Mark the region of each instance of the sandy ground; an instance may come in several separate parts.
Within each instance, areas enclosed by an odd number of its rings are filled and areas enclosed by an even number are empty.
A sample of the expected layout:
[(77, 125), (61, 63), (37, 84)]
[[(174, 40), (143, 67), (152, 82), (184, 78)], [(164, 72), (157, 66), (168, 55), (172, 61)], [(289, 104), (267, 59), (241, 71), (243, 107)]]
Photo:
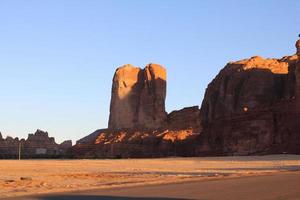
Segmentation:
[(257, 176), (242, 176), (235, 178), (222, 178), (211, 180), (201, 180), (188, 182), (153, 185), (149, 185), (130, 187), (125, 187), (116, 189), (112, 188), (108, 189), (98, 189), (85, 191), (71, 192), (55, 193), (47, 194), (16, 197), (9, 198), (6, 200), (300, 200), (300, 171), (295, 172), (287, 172), (273, 173)]
[(232, 157), (181, 158), (147, 159), (107, 160), (4, 160), (0, 160), (0, 198), (12, 197), (33, 194), (37, 194), (94, 189), (156, 184), (169, 183), (175, 183), (188, 181), (214, 179), (224, 179), (233, 177), (250, 176), (254, 176), (283, 173), (287, 171), (293, 171), (300, 170), (300, 155), (274, 155), (270, 156)]

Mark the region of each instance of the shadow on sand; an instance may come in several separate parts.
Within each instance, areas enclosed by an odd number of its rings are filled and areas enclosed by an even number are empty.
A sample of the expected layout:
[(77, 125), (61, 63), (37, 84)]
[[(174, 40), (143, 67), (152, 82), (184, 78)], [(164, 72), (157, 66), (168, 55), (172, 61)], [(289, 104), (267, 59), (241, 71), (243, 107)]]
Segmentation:
[[(38, 200), (179, 200), (179, 198), (174, 198), (158, 197), (132, 197), (116, 196), (112, 196), (94, 195), (54, 195), (56, 196), (51, 196), (39, 197), (35, 199)], [(180, 198), (181, 200), (185, 200), (181, 198)], [(188, 200), (187, 198), (186, 200)]]

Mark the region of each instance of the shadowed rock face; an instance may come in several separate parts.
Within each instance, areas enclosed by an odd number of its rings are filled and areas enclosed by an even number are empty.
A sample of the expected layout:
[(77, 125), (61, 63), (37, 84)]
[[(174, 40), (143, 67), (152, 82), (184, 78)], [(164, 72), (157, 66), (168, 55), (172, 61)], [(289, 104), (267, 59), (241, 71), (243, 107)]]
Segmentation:
[(143, 75), (142, 79), (143, 79), (142, 89), (140, 95), (140, 99), (138, 113), (138, 126), (142, 127), (151, 128), (157, 128), (162, 127), (166, 119), (167, 114), (165, 110), (166, 86), (166, 70), (162, 66), (155, 64), (149, 64), (143, 71)]
[(72, 147), (72, 141), (66, 141), (61, 144), (60, 145), (56, 143), (54, 138), (48, 136), (48, 133), (41, 130), (37, 130), (34, 134), (28, 134), (28, 138), (19, 140), (18, 138), (6, 137), (6, 139), (0, 139), (0, 158), (17, 158), (19, 155), (19, 148), (21, 148), (21, 158), (34, 158), (38, 157), (41, 158), (62, 157), (66, 156), (67, 151)]
[(201, 110), (201, 116), (203, 128), (202, 143), (198, 151), (202, 154), (233, 155), (245, 155), (288, 152), (291, 153), (300, 153), (300, 138), (298, 133), (300, 121), (299, 116), (300, 112), (297, 111), (297, 102), (299, 102), (299, 98), (295, 98), (299, 90), (299, 59), (297, 55), (281, 58), (279, 59), (264, 59), (257, 57), (228, 64), (207, 87)]
[(124, 65), (116, 70), (113, 80), (109, 122), (108, 128), (114, 130), (128, 128), (153, 129), (161, 127), (165, 121), (166, 117), (165, 107), (166, 89), (166, 71), (162, 66), (155, 64), (148, 64), (145, 69), (136, 68), (131, 65)]
[(295, 47), (296, 45), (297, 53), (295, 54), (300, 55), (300, 40), (297, 41)]
[(189, 107), (176, 111), (174, 111), (168, 114), (167, 119), (168, 117), (167, 122), (166, 129), (171, 130), (189, 130), (189, 129), (193, 130), (194, 133), (200, 133), (202, 129), (201, 125), (200, 114), (200, 110), (198, 106), (192, 106), (194, 107)]

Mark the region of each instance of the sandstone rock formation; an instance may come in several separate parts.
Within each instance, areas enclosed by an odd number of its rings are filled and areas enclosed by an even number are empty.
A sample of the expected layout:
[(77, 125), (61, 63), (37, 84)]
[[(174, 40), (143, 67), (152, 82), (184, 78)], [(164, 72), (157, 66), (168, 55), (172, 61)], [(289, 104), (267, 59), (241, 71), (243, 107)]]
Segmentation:
[(0, 139), (0, 159), (2, 158), (6, 158), (17, 157), (19, 148), (19, 143), (24, 140), (21, 140), (21, 141), (17, 138), (13, 138), (9, 136), (8, 136), (4, 139), (5, 138)]
[(96, 158), (117, 157), (153, 157), (174, 156), (178, 155), (185, 156), (195, 156), (195, 149), (201, 130), (200, 110), (198, 106), (191, 107), (176, 111), (167, 114), (165, 110), (166, 86), (166, 70), (161, 66), (157, 64), (149, 64), (143, 69), (138, 68), (131, 65), (125, 65), (117, 69), (113, 79), (109, 123), (108, 129), (101, 129), (77, 141), (76, 145), (72, 148), (74, 157), (81, 158)]
[(200, 113), (198, 106), (187, 108), (167, 114), (165, 110), (166, 86), (166, 70), (158, 64), (149, 64), (143, 70), (129, 65), (125, 65), (117, 69), (113, 79), (112, 95), (110, 111), (109, 125), (108, 129), (101, 129), (79, 140), (73, 148), (74, 157), (85, 158), (128, 157), (158, 157), (179, 155), (184, 156), (195, 155), (194, 150), (197, 142), (196, 138), (198, 137), (201, 130)]
[(300, 121), (300, 112), (298, 112), (296, 106), (299, 99), (297, 94), (299, 90), (299, 57), (296, 55), (285, 57), (281, 59), (265, 59), (257, 57), (227, 64), (226, 66), (207, 87), (201, 110), (201, 116), (203, 128), (203, 134), (201, 138), (201, 144), (199, 147), (199, 153), (205, 155), (209, 154), (222, 155), (244, 155), (288, 152), (289, 153), (300, 153), (300, 136), (298, 133)]
[(77, 141), (76, 145), (73, 148), (73, 155), (77, 158), (114, 158), (143, 157), (154, 157), (177, 156), (196, 156), (195, 151), (200, 133), (201, 132), (200, 113), (198, 106), (194, 106), (177, 111), (174, 111), (168, 114), (163, 126), (158, 129), (154, 129), (134, 128), (113, 130), (111, 129), (101, 129)]
[(165, 129), (174, 130), (192, 130), (196, 133), (200, 133), (202, 129), (200, 117), (200, 110), (198, 106), (192, 106), (194, 107), (189, 107), (176, 111), (174, 111), (168, 114), (167, 119), (167, 124)]
[(109, 122), (108, 128), (112, 129), (125, 128), (131, 128), (137, 124), (138, 107), (136, 106), (138, 105), (141, 83), (141, 69), (128, 64), (121, 67), (116, 70), (113, 80), (112, 89), (111, 101)]
[(59, 145), (59, 149), (65, 151), (69, 150), (72, 146), (72, 141), (71, 140), (67, 140), (65, 141), (60, 144)]
[(114, 131), (107, 129), (101, 129), (87, 137), (77, 141), (77, 144), (73, 148), (73, 154), (75, 158), (128, 158), (151, 157), (181, 156), (196, 156), (195, 151), (197, 144), (199, 133), (196, 133), (192, 130), (182, 130), (176, 131), (162, 130), (156, 131), (152, 130), (122, 130)]
[(129, 157), (144, 157), (218, 155), (250, 155), (280, 153), (300, 153), (300, 39), (296, 43), (297, 50), (295, 55), (284, 57), (280, 59), (265, 59), (258, 56), (235, 62), (228, 63), (208, 86), (200, 109), (196, 106), (174, 111), (167, 115), (165, 111), (166, 79), (165, 69), (158, 65), (150, 64), (144, 69), (136, 68), (130, 65), (126, 65), (117, 69), (113, 81), (109, 125), (108, 129), (101, 129), (78, 141), (73, 148), (76, 157), (84, 158)]
[(41, 155), (54, 156), (59, 154), (59, 150), (54, 138), (48, 136), (48, 132), (45, 132), (41, 130), (37, 130), (34, 134), (29, 134), (27, 139), (24, 143), (23, 146), (26, 151), (24, 153), (29, 156), (30, 155)]
[(289, 96), (293, 96), (293, 94), (285, 94), (285, 84), (284, 80), (288, 72), (288, 63), (286, 62), (274, 59), (264, 59), (260, 57), (253, 57), (249, 59), (227, 64), (224, 69), (222, 69), (215, 79), (208, 85), (202, 105), (201, 109), (203, 120), (208, 123), (213, 121), (218, 118), (227, 116), (228, 117), (246, 112), (258, 107), (264, 107), (271, 106), (274, 102), (284, 98), (285, 95)]
[(60, 145), (56, 143), (54, 138), (48, 136), (48, 133), (41, 130), (37, 130), (34, 134), (29, 134), (27, 140), (23, 139), (19, 140), (18, 138), (6, 137), (6, 139), (0, 139), (0, 158), (17, 158), (19, 155), (19, 147), (21, 150), (21, 158), (34, 158), (38, 157), (43, 158), (50, 158), (65, 157), (67, 153), (72, 146), (72, 141), (66, 141), (61, 144)]
[(136, 68), (131, 65), (125, 65), (117, 69), (113, 79), (109, 123), (108, 128), (114, 130), (128, 128), (153, 129), (161, 127), (165, 121), (166, 117), (165, 107), (166, 89), (166, 71), (162, 66), (155, 64), (148, 64), (145, 69)]

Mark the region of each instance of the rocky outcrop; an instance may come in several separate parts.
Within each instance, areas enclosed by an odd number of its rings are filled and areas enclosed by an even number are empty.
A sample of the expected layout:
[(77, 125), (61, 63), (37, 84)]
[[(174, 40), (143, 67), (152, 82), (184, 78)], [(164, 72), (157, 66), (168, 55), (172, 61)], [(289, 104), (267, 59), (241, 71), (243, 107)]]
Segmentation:
[(135, 130), (131, 129), (114, 131), (107, 129), (102, 129), (93, 133), (89, 136), (78, 141), (76, 145), (73, 148), (73, 154), (75, 158), (131, 158), (154, 157), (179, 156), (196, 156), (195, 151), (197, 144), (199, 133), (196, 133), (192, 130), (182, 130), (178, 131), (160, 130), (156, 131), (152, 130)]
[(59, 145), (59, 149), (62, 150), (66, 151), (72, 147), (72, 141), (71, 140), (67, 140), (65, 141), (60, 144)]
[(0, 139), (0, 158), (17, 158), (19, 155), (19, 151), (21, 151), (21, 158), (49, 158), (66, 157), (68, 152), (72, 146), (72, 141), (66, 141), (61, 144), (56, 143), (54, 138), (48, 136), (48, 133), (41, 130), (37, 130), (34, 134), (29, 134), (27, 140), (23, 139), (19, 140), (18, 138), (13, 138), (8, 136), (6, 139)]
[(115, 130), (111, 129), (100, 129), (85, 137), (77, 141), (76, 145), (72, 148), (74, 157), (79, 158), (118, 158), (141, 157), (154, 157), (177, 156), (196, 156), (195, 151), (199, 137), (201, 132), (200, 111), (198, 106), (194, 106), (177, 111), (174, 111), (167, 115), (166, 120), (160, 124), (164, 124), (160, 128), (150, 129), (141, 128), (139, 127)]
[(27, 156), (33, 155), (40, 156), (44, 155), (45, 156), (54, 156), (59, 155), (59, 151), (58, 144), (56, 144), (55, 140), (53, 137), (49, 137), (48, 134), (48, 132), (45, 132), (41, 130), (37, 130), (34, 134), (29, 134), (27, 140), (24, 142), (23, 147), (25, 151), (24, 154)]
[(280, 59), (265, 59), (258, 56), (235, 62), (228, 63), (208, 86), (200, 109), (196, 106), (174, 111), (167, 115), (165, 111), (166, 79), (165, 69), (158, 65), (150, 64), (144, 69), (136, 68), (130, 65), (126, 65), (117, 69), (113, 81), (109, 125), (108, 129), (101, 129), (78, 141), (73, 148), (75, 157), (85, 158), (128, 157), (157, 157), (170, 156), (247, 155), (282, 153), (300, 153), (300, 91), (300, 39), (296, 44), (297, 51), (295, 55), (284, 57)]
[(148, 64), (145, 69), (136, 68), (131, 65), (125, 65), (117, 69), (113, 79), (109, 122), (108, 129), (115, 130), (127, 128), (154, 129), (161, 127), (165, 121), (167, 115), (165, 111), (166, 85), (166, 71), (162, 66), (155, 64)]
[(20, 140), (18, 139), (20, 138), (14, 138), (10, 136), (8, 136), (4, 139), (5, 138), (0, 139), (0, 159), (3, 158), (10, 158), (15, 157), (15, 159), (18, 155), (19, 149), (19, 143), (24, 141), (24, 139)]
[(166, 86), (166, 70), (161, 66), (157, 64), (149, 64), (143, 69), (138, 68), (131, 65), (124, 65), (116, 70), (113, 80), (109, 122), (108, 129), (101, 129), (77, 141), (76, 145), (72, 148), (74, 157), (81, 158), (132, 157), (153, 157), (174, 156), (178, 155), (185, 156), (195, 156), (195, 149), (200, 133), (202, 129), (200, 117), (200, 110), (198, 106), (191, 107), (176, 111), (167, 114), (165, 110)]
[(207, 87), (201, 110), (201, 116), (203, 128), (203, 133), (199, 149), (199, 153), (206, 155), (210, 154), (219, 155), (245, 155), (289, 152), (287, 153), (300, 153), (300, 136), (297, 131), (300, 130), (300, 113), (297, 109), (299, 86), (298, 82), (299, 57), (296, 55), (285, 57), (281, 59), (264, 59), (260, 57), (254, 57), (244, 60), (227, 64), (225, 67)]
[(201, 122), (200, 117), (200, 110), (198, 106), (192, 106), (194, 107), (189, 107), (176, 111), (174, 111), (168, 114), (167, 119), (167, 124), (166, 129), (171, 130), (192, 130), (196, 133), (200, 133), (202, 130)]
[(219, 118), (228, 117), (250, 111), (258, 107), (269, 107), (275, 102), (287, 96), (294, 96), (294, 94), (285, 94), (285, 89), (288, 70), (288, 63), (283, 61), (272, 59), (264, 59), (260, 57), (255, 57), (245, 60), (227, 64), (224, 69), (220, 71), (216, 78), (208, 85), (202, 105), (201, 110), (202, 121), (209, 123)]

